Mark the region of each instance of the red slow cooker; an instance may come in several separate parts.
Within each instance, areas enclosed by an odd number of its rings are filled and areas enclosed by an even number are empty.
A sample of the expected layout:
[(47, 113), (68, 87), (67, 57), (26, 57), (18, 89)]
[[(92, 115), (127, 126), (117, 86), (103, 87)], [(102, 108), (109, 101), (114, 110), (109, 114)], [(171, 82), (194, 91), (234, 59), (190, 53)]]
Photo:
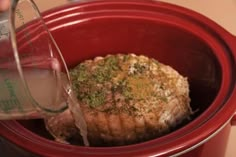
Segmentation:
[(51, 31), (62, 53), (69, 68), (71, 68), (83, 60), (108, 54), (121, 53), (128, 53), (143, 54), (155, 58), (161, 62), (172, 66), (182, 74), (187, 77), (190, 83), (191, 107), (197, 111), (191, 122), (164, 136), (145, 142), (131, 145), (115, 147), (88, 147), (63, 144), (53, 141), (51, 137), (44, 128), (42, 120), (8, 121), (0, 121), (0, 137), (1, 152), (7, 156), (48, 156), (52, 157), (77, 156), (85, 156), (89, 157), (94, 156), (100, 157), (109, 156), (113, 157), (120, 156), (156, 156), (160, 157), (169, 156), (196, 157), (223, 157), (224, 155), (229, 133), (231, 126), (236, 124), (236, 90), (235, 86), (236, 76), (236, 38), (215, 23), (203, 16), (190, 10), (180, 7), (161, 2), (134, 0), (107, 0), (84, 3), (72, 4), (51, 10), (43, 14), (48, 27)]

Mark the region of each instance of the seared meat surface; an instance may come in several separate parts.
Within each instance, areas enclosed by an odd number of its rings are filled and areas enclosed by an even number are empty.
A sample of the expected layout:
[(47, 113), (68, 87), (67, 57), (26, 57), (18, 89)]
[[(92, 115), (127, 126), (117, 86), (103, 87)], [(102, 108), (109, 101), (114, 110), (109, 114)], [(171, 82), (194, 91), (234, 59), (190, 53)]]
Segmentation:
[[(115, 145), (123, 145), (135, 143), (155, 138), (165, 134), (169, 132), (184, 120), (188, 118), (192, 113), (190, 105), (189, 90), (188, 80), (172, 68), (148, 57), (131, 54), (125, 55), (119, 54), (117, 55), (109, 55), (105, 57), (97, 57), (93, 60), (87, 60), (77, 66), (70, 71), (74, 91), (81, 106), (88, 128), (88, 138), (92, 146)], [(79, 131), (74, 124), (74, 120), (68, 109), (63, 113), (45, 120), (49, 132), (59, 141), (66, 141), (73, 138), (77, 139), (79, 136)]]

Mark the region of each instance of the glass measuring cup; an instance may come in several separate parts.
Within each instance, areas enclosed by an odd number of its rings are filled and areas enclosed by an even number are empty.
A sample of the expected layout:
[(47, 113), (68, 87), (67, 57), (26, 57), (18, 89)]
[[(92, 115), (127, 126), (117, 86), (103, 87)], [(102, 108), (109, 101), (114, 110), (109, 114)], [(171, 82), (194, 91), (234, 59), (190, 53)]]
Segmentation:
[(64, 111), (67, 107), (67, 88), (69, 91), (69, 77), (67, 68), (61, 53), (45, 24), (35, 3), (31, 0), (11, 0), (11, 7), (5, 12), (0, 14), (0, 119), (25, 118), (30, 118), (41, 117), (44, 115), (56, 113)]

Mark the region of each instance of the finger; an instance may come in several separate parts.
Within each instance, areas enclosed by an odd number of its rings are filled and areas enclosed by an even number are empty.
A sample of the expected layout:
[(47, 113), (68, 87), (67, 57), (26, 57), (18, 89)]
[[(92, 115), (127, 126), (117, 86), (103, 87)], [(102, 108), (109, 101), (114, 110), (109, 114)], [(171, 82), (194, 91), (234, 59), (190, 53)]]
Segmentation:
[(5, 11), (9, 8), (10, 4), (10, 0), (0, 0), (0, 11)]

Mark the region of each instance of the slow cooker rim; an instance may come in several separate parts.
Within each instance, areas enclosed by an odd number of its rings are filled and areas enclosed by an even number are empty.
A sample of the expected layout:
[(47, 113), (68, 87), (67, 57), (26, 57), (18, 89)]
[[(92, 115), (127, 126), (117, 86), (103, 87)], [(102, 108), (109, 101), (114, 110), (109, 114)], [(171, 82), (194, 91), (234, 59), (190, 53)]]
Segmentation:
[[(211, 131), (212, 133), (222, 126), (222, 124), (227, 122), (230, 117), (230, 116), (225, 117), (223, 121), (222, 119), (218, 125), (214, 125), (211, 122), (212, 126)], [(214, 28), (218, 27), (216, 32), (218, 32), (216, 33), (220, 35), (219, 36), (224, 38), (224, 35), (226, 35), (225, 31), (220, 28), (217, 26), (215, 26), (215, 24), (210, 22), (210, 26), (213, 28)], [(226, 112), (223, 114), (228, 113), (233, 113), (233, 109), (229, 110), (231, 109), (225, 107), (226, 105), (222, 108), (221, 107), (221, 112)], [(163, 3), (162, 6), (166, 7), (167, 9), (169, 5), (173, 10), (176, 6), (175, 6), (168, 4)], [(221, 114), (217, 112), (214, 116), (216, 117), (218, 116), (219, 118)], [(93, 148), (86, 148), (86, 152), (87, 151), (91, 150), (92, 151), (91, 149), (95, 149)], [(149, 142), (146, 142), (142, 145), (144, 145), (153, 141), (156, 141), (154, 140), (153, 140)], [(177, 7), (175, 11), (177, 10), (181, 10), (182, 12), (184, 11), (178, 8), (180, 7)], [(198, 16), (200, 15), (195, 15), (195, 13), (192, 14), (194, 15), (199, 18), (199, 17)], [(189, 13), (189, 11), (187, 11), (184, 9), (187, 12), (185, 13)], [(60, 143), (58, 146), (62, 146)], [(101, 149), (101, 153), (103, 150), (104, 149)], [(11, 130), (12, 128), (10, 127), (9, 129)], [(129, 148), (130, 148), (130, 146), (126, 147)], [(50, 144), (51, 140), (50, 142), (47, 144)], [(134, 147), (136, 146), (138, 145), (134, 145)], [(113, 150), (115, 149), (111, 147)], [(206, 19), (203, 18), (205, 21)], [(100, 149), (99, 147), (97, 150)], [(201, 21), (202, 20), (202, 16), (201, 19)], [(213, 127), (213, 125), (214, 126), (214, 130)], [(105, 148), (106, 150), (108, 149), (106, 148)], [(54, 16), (56, 15), (55, 13)], [(226, 42), (225, 44), (227, 45)], [(203, 132), (203, 127), (202, 130)], [(112, 3), (111, 1), (110, 3)], [(138, 3), (137, 1), (136, 3)], [(141, 1), (140, 3), (142, 3)], [(191, 18), (193, 18), (192, 16)], [(197, 19), (199, 20), (200, 20), (200, 19)], [(204, 136), (203, 134), (202, 136)], [(119, 148), (118, 150), (120, 150)], [(235, 112), (235, 109), (234, 110)]]

